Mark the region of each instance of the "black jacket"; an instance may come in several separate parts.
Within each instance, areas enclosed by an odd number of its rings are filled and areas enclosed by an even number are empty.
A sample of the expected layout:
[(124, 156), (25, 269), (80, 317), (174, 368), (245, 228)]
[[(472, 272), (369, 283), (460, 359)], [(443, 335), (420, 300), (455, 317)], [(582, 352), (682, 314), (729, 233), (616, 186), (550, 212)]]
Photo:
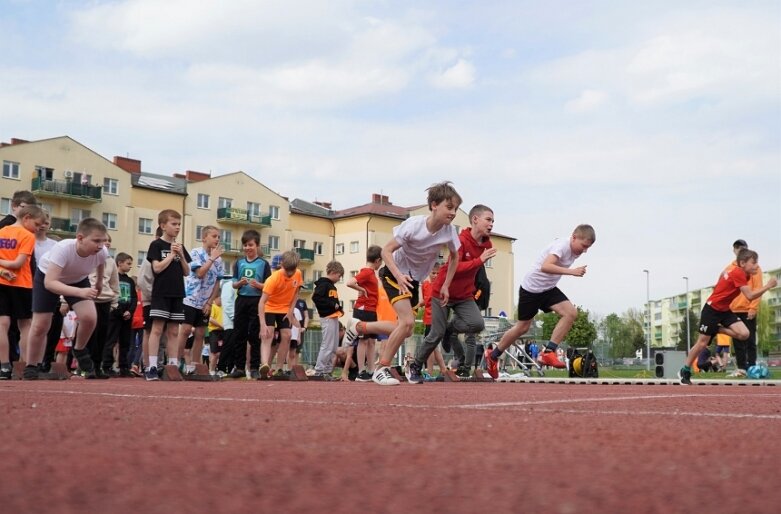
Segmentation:
[(312, 298), (318, 312), (318, 315), (322, 318), (328, 317), (337, 312), (344, 313), (339, 299), (337, 290), (333, 282), (326, 277), (322, 277), (315, 282), (315, 286)]

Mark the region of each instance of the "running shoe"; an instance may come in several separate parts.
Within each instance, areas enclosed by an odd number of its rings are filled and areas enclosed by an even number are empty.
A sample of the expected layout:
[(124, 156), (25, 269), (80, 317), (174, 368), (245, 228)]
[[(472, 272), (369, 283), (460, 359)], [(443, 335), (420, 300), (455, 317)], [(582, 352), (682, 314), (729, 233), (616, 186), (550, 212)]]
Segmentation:
[(538, 362), (543, 365), (555, 368), (562, 369), (566, 368), (566, 364), (558, 359), (555, 351), (544, 351), (538, 358)]
[(493, 379), (497, 379), (499, 375), (498, 364), (498, 359), (493, 358), (491, 349), (486, 349), (484, 353), (485, 367), (487, 372)]
[(156, 367), (150, 367), (145, 371), (144, 376), (144, 377), (146, 381), (155, 381), (159, 380), (159, 378), (158, 371)]
[(424, 381), (421, 371), (421, 367), (415, 362), (411, 362), (408, 367), (405, 375), (407, 379), (410, 384), (422, 384)]
[(455, 374), (460, 378), (468, 378), (471, 376), (471, 372), (470, 367), (461, 365), (456, 369)]
[(12, 368), (8, 367), (10, 368), (4, 368), (0, 369), (0, 380), (11, 380), (13, 375)]
[(372, 380), (372, 373), (366, 370), (362, 370), (356, 377), (356, 381), (359, 382), (371, 382)]
[(259, 373), (259, 379), (262, 380), (266, 380), (269, 378), (270, 372), (270, 366), (267, 364), (263, 364), (260, 366)]
[(691, 378), (691, 369), (687, 369), (686, 367), (682, 367), (679, 371), (678, 374), (681, 384), (688, 385), (692, 385)]
[(386, 367), (381, 367), (376, 370), (372, 378), (373, 382), (379, 385), (398, 385), (401, 383), (392, 376), (389, 367), (385, 366)]

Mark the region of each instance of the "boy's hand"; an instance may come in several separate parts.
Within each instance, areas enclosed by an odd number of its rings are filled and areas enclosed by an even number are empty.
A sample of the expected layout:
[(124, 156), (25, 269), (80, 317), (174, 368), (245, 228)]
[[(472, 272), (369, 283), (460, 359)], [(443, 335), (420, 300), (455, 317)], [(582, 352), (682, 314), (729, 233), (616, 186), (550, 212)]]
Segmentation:
[(61, 303), (60, 308), (60, 313), (62, 316), (66, 316), (70, 309), (70, 306), (66, 303)]
[(129, 311), (125, 311), (123, 314), (123, 319), (125, 320), (129, 320), (131, 317), (131, 313)]
[(242, 287), (248, 284), (249, 282), (247, 278), (245, 276), (238, 281), (237, 280), (237, 284), (240, 286), (238, 287)]
[(580, 277), (585, 276), (586, 272), (587, 265), (586, 265), (578, 267), (572, 269), (572, 275)]
[(350, 382), (349, 377), (349, 371), (343, 370), (342, 374), (341, 375), (340, 381), (349, 382)]
[(772, 278), (767, 282), (768, 289), (771, 289), (775, 287), (778, 283), (777, 279), (776, 278)]
[(10, 282), (10, 281), (14, 281), (17, 275), (9, 270), (3, 269), (1, 270), (0, 271), (0, 276), (6, 280)]
[(273, 339), (274, 335), (274, 327), (272, 326), (265, 325), (261, 325), (260, 334), (261, 338), (264, 339)]
[(212, 302), (208, 302), (203, 306), (202, 310), (203, 314), (208, 315), (212, 314), (211, 313)]
[(440, 288), (440, 292), (441, 296), (440, 302), (443, 307), (446, 307), (448, 303), (449, 299), (449, 288), (444, 285)]
[(412, 278), (407, 275), (401, 275), (401, 278), (397, 280), (399, 288), (400, 293), (404, 294), (409, 293), (409, 290), (412, 284)]
[(217, 247), (213, 248), (210, 252), (210, 257), (213, 261), (220, 257), (224, 251), (222, 245), (218, 245)]
[(489, 248), (482, 253), (480, 257), (483, 263), (484, 263), (488, 260), (493, 257), (497, 254), (497, 250), (494, 248)]
[(79, 293), (80, 291), (79, 297), (85, 299), (90, 300), (94, 300), (97, 298), (99, 291), (97, 288), (80, 288)]

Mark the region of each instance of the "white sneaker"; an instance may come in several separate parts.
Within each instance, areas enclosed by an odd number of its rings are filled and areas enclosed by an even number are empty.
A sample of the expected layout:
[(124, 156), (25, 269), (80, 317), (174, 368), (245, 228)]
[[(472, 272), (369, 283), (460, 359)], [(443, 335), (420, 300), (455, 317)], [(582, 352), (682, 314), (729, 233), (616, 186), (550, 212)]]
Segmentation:
[(393, 378), (388, 367), (381, 367), (376, 370), (372, 378), (373, 382), (379, 385), (399, 385), (400, 383), (397, 379)]
[(356, 326), (361, 321), (355, 318), (351, 318), (347, 323), (342, 341), (343, 345), (347, 343), (351, 344), (357, 339), (359, 335)]
[(746, 376), (746, 371), (745, 371), (741, 369), (736, 369), (735, 371), (727, 375), (725, 375), (729, 378), (745, 378)]

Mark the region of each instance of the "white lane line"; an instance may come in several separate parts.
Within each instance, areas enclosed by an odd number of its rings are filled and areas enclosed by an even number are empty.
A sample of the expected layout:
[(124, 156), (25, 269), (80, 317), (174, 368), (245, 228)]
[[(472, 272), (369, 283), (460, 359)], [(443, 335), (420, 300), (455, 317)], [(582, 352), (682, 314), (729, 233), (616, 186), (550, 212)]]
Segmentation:
[(518, 407), (509, 410), (533, 413), (557, 413), (589, 415), (619, 415), (624, 416), (633, 415), (663, 417), (692, 417), (715, 418), (750, 419), (758, 419), (777, 420), (781, 421), (781, 415), (773, 414), (755, 414), (749, 413), (745, 414), (735, 413), (720, 413), (689, 411), (637, 411), (619, 410), (615, 411), (601, 410), (548, 409), (541, 408)]

